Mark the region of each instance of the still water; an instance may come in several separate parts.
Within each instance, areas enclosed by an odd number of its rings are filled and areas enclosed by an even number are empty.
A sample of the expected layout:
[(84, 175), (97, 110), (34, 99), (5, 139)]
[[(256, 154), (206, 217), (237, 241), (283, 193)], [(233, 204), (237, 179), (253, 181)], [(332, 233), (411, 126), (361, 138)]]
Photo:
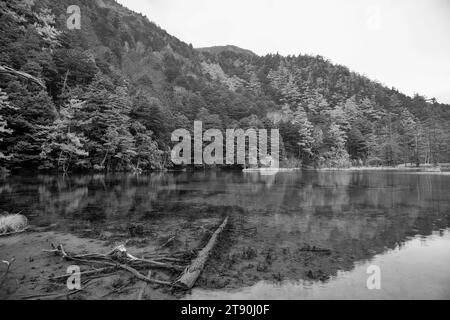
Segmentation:
[[(354, 300), (389, 299), (419, 299), (424, 300), (431, 299), (435, 300), (450, 299), (450, 232), (446, 231), (443, 235), (436, 233), (429, 237), (416, 237), (393, 250), (389, 250), (385, 253), (375, 256), (367, 262), (357, 262), (353, 270), (349, 272), (339, 271), (337, 275), (325, 283), (317, 283), (303, 280), (295, 281), (291, 280), (278, 283), (262, 281), (253, 286), (225, 292), (221, 290), (211, 290), (195, 289), (186, 299), (213, 300), (217, 299), (232, 300), (313, 300), (328, 299), (333, 300), (350, 299)], [(378, 290), (368, 290), (367, 281), (372, 274), (367, 272), (372, 265), (378, 266), (381, 271), (380, 286)]]
[[(171, 234), (177, 235), (179, 248), (194, 249), (227, 216), (231, 217), (227, 230), (198, 283), (198, 288), (187, 298), (240, 299), (296, 299), (351, 298), (388, 299), (429, 298), (450, 299), (450, 176), (395, 172), (306, 172), (280, 173), (275, 176), (263, 176), (258, 173), (224, 172), (205, 172), (143, 175), (138, 177), (126, 175), (54, 176), (42, 175), (12, 176), (0, 179), (0, 210), (13, 213), (22, 212), (36, 226), (54, 226), (60, 232), (72, 233), (78, 236), (116, 241), (126, 238), (131, 223), (145, 225), (145, 238), (157, 242)], [(381, 290), (367, 290), (367, 267), (377, 265), (381, 271)]]

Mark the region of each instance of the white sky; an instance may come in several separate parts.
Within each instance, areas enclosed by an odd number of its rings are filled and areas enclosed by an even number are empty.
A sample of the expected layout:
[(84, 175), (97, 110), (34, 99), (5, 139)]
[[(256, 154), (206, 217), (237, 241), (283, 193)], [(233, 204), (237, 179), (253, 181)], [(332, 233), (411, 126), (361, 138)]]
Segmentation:
[(260, 55), (269, 53), (292, 54), (316, 54), (321, 55), (335, 63), (342, 64), (357, 72), (361, 73), (388, 86), (392, 86), (409, 95), (417, 92), (431, 98), (436, 97), (439, 102), (450, 103), (450, 0), (118, 0), (123, 5), (137, 12), (145, 14), (151, 20), (173, 35), (195, 47), (203, 47), (221, 45), (234, 45), (251, 50)]

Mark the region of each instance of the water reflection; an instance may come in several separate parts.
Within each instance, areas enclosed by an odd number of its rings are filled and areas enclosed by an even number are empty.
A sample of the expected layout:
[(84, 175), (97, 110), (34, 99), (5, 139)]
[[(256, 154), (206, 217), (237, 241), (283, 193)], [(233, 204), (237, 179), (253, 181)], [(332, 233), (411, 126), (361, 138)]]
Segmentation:
[[(337, 276), (325, 283), (316, 283), (308, 281), (286, 281), (276, 284), (268, 282), (260, 282), (253, 286), (229, 291), (196, 289), (185, 299), (204, 300), (275, 300), (280, 299), (285, 300), (332, 299), (336, 300), (347, 299), (355, 300), (360, 299), (422, 299), (450, 299), (450, 273), (444, 271), (450, 266), (450, 229), (443, 233), (437, 233), (429, 237), (416, 237), (395, 249), (374, 257), (371, 261), (358, 263), (351, 272), (339, 272)], [(366, 283), (369, 276), (366, 271), (373, 265), (379, 266), (381, 273), (381, 290), (369, 290)]]
[(450, 176), (418, 175), (390, 172), (307, 172), (280, 173), (275, 176), (263, 176), (257, 173), (225, 172), (205, 172), (143, 175), (139, 176), (128, 175), (46, 176), (12, 176), (0, 180), (0, 211), (20, 212), (28, 216), (33, 224), (40, 226), (57, 224), (59, 230), (90, 237), (105, 237), (107, 232), (117, 237), (126, 237), (129, 223), (143, 223), (146, 227), (146, 237), (158, 240), (166, 234), (180, 234), (181, 242), (185, 247), (195, 248), (208, 233), (206, 229), (215, 227), (225, 215), (230, 216), (230, 227), (211, 263), (207, 267), (199, 284), (207, 288), (237, 288), (253, 285), (261, 281), (280, 282), (287, 280), (326, 281), (344, 271), (353, 270), (355, 264), (401, 246), (415, 236), (427, 236), (450, 227)]

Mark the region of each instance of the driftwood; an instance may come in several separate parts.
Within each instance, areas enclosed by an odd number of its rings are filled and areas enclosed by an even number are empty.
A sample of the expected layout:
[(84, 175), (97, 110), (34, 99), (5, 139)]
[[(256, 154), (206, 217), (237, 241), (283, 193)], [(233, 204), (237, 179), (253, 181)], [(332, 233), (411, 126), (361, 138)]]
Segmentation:
[(64, 293), (59, 293), (47, 294), (37, 295), (23, 296), (17, 297), (17, 299), (26, 300), (42, 300), (47, 299), (52, 300), (64, 297), (68, 297), (75, 294), (82, 292), (84, 290), (75, 290), (70, 292)]
[(155, 268), (165, 269), (169, 269), (179, 271), (183, 269), (177, 266), (159, 261), (150, 260), (146, 259), (140, 259), (128, 253), (127, 249), (123, 245), (117, 247), (113, 250), (107, 254), (94, 254), (78, 255), (72, 256), (67, 254), (64, 249), (62, 245), (60, 245), (53, 250), (44, 250), (44, 252), (49, 253), (53, 253), (59, 255), (61, 255), (64, 259), (78, 262), (86, 264), (99, 264), (108, 265), (112, 267), (116, 267), (118, 266), (117, 262), (132, 265), (138, 267), (143, 266), (147, 266)]
[[(138, 297), (137, 299), (139, 300), (143, 300), (144, 295), (146, 288), (147, 290), (148, 284), (147, 282), (144, 282), (139, 292)], [(153, 272), (149, 271), (147, 277), (147, 278), (151, 278), (152, 273)]]
[[(138, 296), (139, 300), (143, 299), (144, 294), (149, 284), (165, 286), (182, 290), (190, 289), (194, 286), (202, 271), (209, 257), (217, 242), (218, 238), (229, 222), (227, 216), (219, 227), (212, 235), (208, 243), (198, 254), (196, 259), (192, 260), (190, 265), (186, 268), (178, 265), (186, 262), (186, 256), (189, 252), (180, 252), (172, 253), (170, 256), (155, 252), (150, 258), (138, 258), (129, 253), (124, 245), (118, 246), (108, 253), (104, 254), (95, 253), (76, 255), (72, 255), (67, 253), (62, 245), (54, 246), (52, 250), (44, 250), (44, 252), (51, 253), (62, 257), (63, 259), (92, 267), (95, 265), (96, 268), (79, 273), (86, 277), (88, 282), (106, 275), (112, 275), (121, 270), (129, 272), (136, 278), (144, 283), (141, 287)], [(177, 280), (172, 282), (160, 280), (153, 278), (151, 269), (162, 269), (180, 271), (184, 272)], [(50, 280), (57, 281), (66, 280), (70, 275), (61, 276), (50, 278)], [(165, 245), (174, 241), (176, 237), (172, 237)], [(141, 273), (144, 270), (149, 271), (147, 276)]]
[(20, 231), (14, 232), (4, 233), (0, 233), (0, 237), (7, 237), (20, 234), (27, 232), (30, 229), (26, 228)]
[(168, 282), (166, 281), (162, 281), (154, 279), (151, 279), (145, 276), (140, 273), (135, 269), (127, 265), (118, 265), (118, 267), (131, 273), (132, 274), (138, 279), (145, 282), (153, 284), (163, 285), (173, 287), (177, 287), (179, 286), (175, 283)]
[[(112, 271), (116, 269), (115, 267), (106, 267), (104, 268), (91, 270), (89, 271), (82, 272), (78, 275), (83, 276), (92, 276), (106, 272)], [(50, 280), (56, 281), (69, 279), (68, 278), (72, 275), (70, 274), (65, 275), (56, 277), (51, 277)]]
[(158, 250), (160, 250), (168, 246), (174, 241), (175, 241), (176, 237), (176, 235), (174, 236), (169, 239), (168, 240), (168, 241), (159, 247)]
[(5, 272), (2, 277), (1, 281), (0, 282), (0, 288), (3, 285), (6, 280), (6, 278), (12, 264), (14, 263), (15, 259), (10, 260), (12, 261), (1, 261), (8, 266), (7, 267), (7, 268)]
[(112, 252), (105, 256), (115, 257), (119, 259), (123, 258), (127, 259), (132, 262), (149, 264), (155, 267), (166, 268), (171, 269), (178, 270), (181, 268), (158, 261), (146, 259), (142, 259), (135, 257), (127, 252), (127, 250), (124, 245), (116, 247)]
[[(150, 260), (139, 259), (129, 254), (124, 246), (119, 246), (106, 255), (102, 254), (91, 254), (76, 256), (69, 255), (61, 244), (52, 250), (44, 250), (44, 252), (60, 255), (63, 259), (89, 265), (96, 264), (103, 266), (103, 268), (98, 270), (88, 271), (83, 274), (89, 274), (89, 275), (101, 273), (106, 271), (117, 270), (121, 269), (127, 271), (132, 274), (138, 279), (147, 283), (169, 286), (174, 287), (179, 287), (177, 284), (169, 282), (149, 278), (141, 274), (135, 267), (140, 268), (165, 268), (169, 269), (180, 270), (181, 268), (163, 263)], [(61, 276), (53, 279), (59, 280), (68, 278), (65, 276)]]
[(211, 237), (208, 243), (199, 253), (197, 259), (193, 260), (190, 266), (186, 268), (180, 279), (176, 282), (188, 289), (193, 288), (204, 267), (211, 252), (213, 250), (219, 236), (225, 228), (228, 222), (228, 216), (214, 233)]

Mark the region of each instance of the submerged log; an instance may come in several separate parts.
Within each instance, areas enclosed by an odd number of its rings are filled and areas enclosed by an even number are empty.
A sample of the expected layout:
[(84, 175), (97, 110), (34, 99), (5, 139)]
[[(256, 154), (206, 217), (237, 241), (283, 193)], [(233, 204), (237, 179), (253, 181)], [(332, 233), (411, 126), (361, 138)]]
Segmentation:
[(213, 250), (219, 236), (225, 228), (228, 222), (228, 216), (214, 233), (208, 243), (199, 253), (197, 259), (193, 260), (190, 266), (186, 268), (184, 272), (177, 282), (177, 283), (189, 289), (193, 288), (204, 267), (211, 252)]
[(4, 263), (7, 267), (5, 272), (2, 277), (0, 281), (0, 288), (3, 285), (6, 280), (8, 273), (12, 264), (13, 264), (15, 260), (14, 258), (10, 261), (2, 261), (2, 263)]
[[(142, 285), (138, 294), (138, 296), (137, 300), (143, 300), (145, 292), (148, 286), (148, 282), (143, 282), (143, 285)], [(149, 270), (147, 277), (149, 279), (151, 278), (152, 274), (151, 270), (150, 272)]]

